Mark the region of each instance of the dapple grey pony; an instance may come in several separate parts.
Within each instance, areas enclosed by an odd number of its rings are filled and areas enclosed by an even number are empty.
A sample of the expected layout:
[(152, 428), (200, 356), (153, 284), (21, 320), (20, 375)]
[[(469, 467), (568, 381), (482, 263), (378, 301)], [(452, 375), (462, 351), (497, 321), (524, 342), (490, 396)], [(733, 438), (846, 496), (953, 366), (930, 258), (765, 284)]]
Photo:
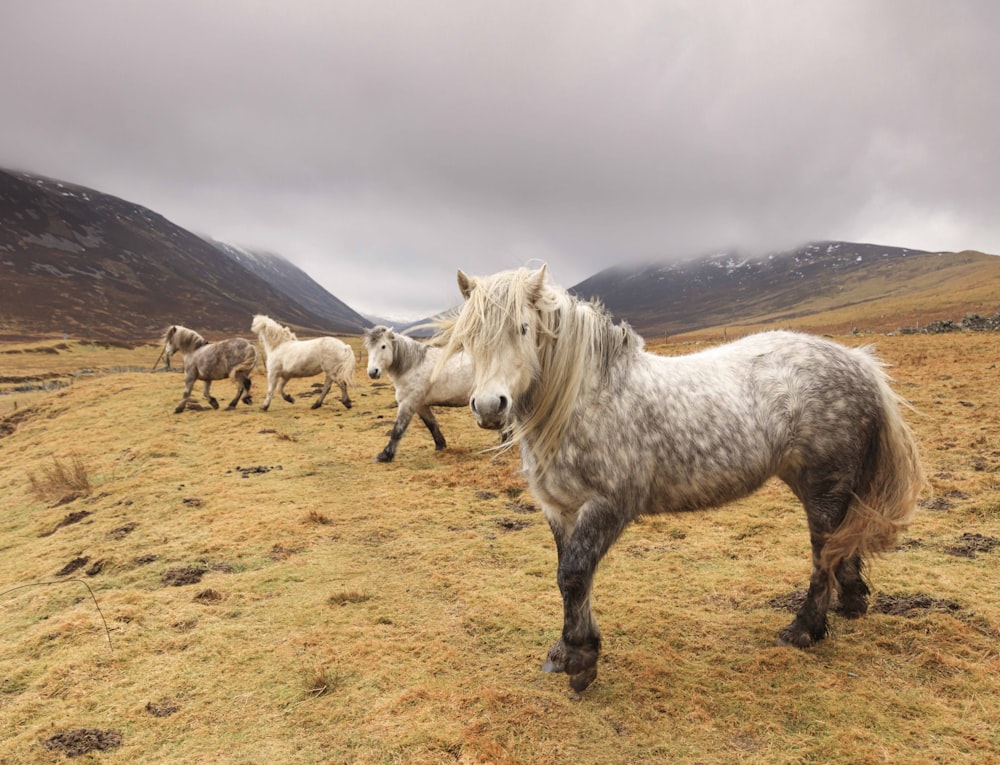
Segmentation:
[(237, 385), (237, 393), (226, 409), (234, 409), (241, 398), (248, 406), (253, 402), (250, 395), (251, 381), (250, 375), (257, 362), (257, 352), (253, 344), (242, 338), (233, 338), (210, 344), (205, 338), (195, 331), (179, 325), (173, 325), (165, 331), (163, 352), (166, 368), (170, 370), (170, 358), (173, 353), (180, 352), (184, 359), (185, 385), (183, 398), (175, 409), (175, 413), (182, 413), (189, 402), (194, 383), (200, 379), (204, 384), (204, 396), (214, 410), (219, 408), (218, 402), (210, 393), (211, 381), (229, 378)]
[(520, 444), (523, 471), (550, 524), (558, 556), (558, 582), (564, 608), (562, 636), (549, 651), (544, 670), (569, 674), (571, 688), (582, 692), (596, 677), (601, 637), (589, 603), (597, 564), (630, 522), (640, 515), (710, 508), (746, 496), (773, 475), (785, 481), (805, 507), (812, 548), (812, 572), (807, 597), (791, 623), (779, 631), (779, 643), (808, 647), (825, 636), (831, 596), (838, 590), (840, 613), (857, 618), (867, 611), (869, 591), (862, 572), (870, 555), (890, 550), (910, 520), (924, 480), (914, 437), (901, 416), (901, 401), (891, 389), (882, 365), (868, 349), (850, 349), (817, 337), (782, 331), (760, 333), (688, 356), (664, 357), (645, 352), (642, 339), (626, 324), (616, 324), (598, 304), (581, 301), (549, 282), (544, 268), (518, 269), (476, 279), (459, 272), (458, 283), (466, 303), (445, 330), (449, 354), (463, 349), (472, 357), (475, 379), (470, 405), (480, 427), (493, 428), (509, 423)]

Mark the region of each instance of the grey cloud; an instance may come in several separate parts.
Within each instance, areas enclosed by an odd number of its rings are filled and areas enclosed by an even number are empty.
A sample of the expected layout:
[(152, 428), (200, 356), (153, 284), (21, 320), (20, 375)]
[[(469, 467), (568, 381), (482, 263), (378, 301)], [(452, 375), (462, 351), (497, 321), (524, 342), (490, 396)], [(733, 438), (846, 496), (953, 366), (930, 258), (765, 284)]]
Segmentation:
[(577, 2), (254, 2), (40, 2), (6, 4), (0, 17), (8, 36), (0, 61), (8, 75), (0, 83), (0, 164), (34, 170), (133, 199), (196, 231), (283, 253), (353, 307), (385, 314), (421, 315), (455, 302), (454, 269), (487, 272), (540, 258), (568, 285), (616, 262), (696, 255), (734, 245), (759, 251), (819, 238), (843, 238), (933, 249), (975, 248), (1000, 253), (997, 187), (990, 172), (1000, 164), (1000, 96), (994, 82), (1000, 67), (1000, 10), (993, 2), (816, 1), (583, 3)]

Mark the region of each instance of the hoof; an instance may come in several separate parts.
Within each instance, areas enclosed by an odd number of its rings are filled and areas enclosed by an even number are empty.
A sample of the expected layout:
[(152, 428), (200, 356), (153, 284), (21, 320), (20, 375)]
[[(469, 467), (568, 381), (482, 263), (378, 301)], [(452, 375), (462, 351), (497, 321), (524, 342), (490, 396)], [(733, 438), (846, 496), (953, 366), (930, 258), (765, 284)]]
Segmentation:
[(226, 407), (226, 411), (230, 411), (236, 409), (236, 403), (231, 403)]
[(283, 393), (283, 397), (285, 401), (291, 404), (293, 404), (295, 400), (292, 396)]
[(597, 664), (577, 674), (570, 677), (569, 683), (571, 688), (578, 693), (582, 692), (596, 679), (597, 673)]
[(563, 640), (559, 640), (549, 651), (545, 662), (542, 667), (543, 671), (551, 673), (560, 673), (564, 672), (568, 674), (570, 687), (578, 693), (583, 692), (597, 677), (597, 668), (598, 648), (594, 646), (567, 646)]
[(218, 410), (219, 408), (219, 404), (216, 398), (209, 398), (209, 403), (214, 410)]
[(353, 405), (351, 401), (346, 401), (341, 403), (345, 404), (344, 405), (346, 409), (351, 409)]
[(374, 458), (372, 462), (385, 463), (390, 463), (393, 459), (393, 455), (387, 453), (383, 451)]
[(179, 414), (183, 412), (185, 408), (185, 404), (181, 404), (174, 409), (174, 414)]
[(818, 637), (814, 635), (808, 630), (803, 628), (796, 620), (781, 630), (779, 632), (776, 644), (780, 646), (790, 646), (803, 649), (811, 647), (817, 643), (823, 636)]
[(312, 404), (310, 408), (313, 410), (319, 409), (322, 404), (322, 402), (317, 401)]
[(242, 400), (244, 404), (248, 405), (252, 405), (253, 402), (251, 396), (247, 396), (242, 399)]

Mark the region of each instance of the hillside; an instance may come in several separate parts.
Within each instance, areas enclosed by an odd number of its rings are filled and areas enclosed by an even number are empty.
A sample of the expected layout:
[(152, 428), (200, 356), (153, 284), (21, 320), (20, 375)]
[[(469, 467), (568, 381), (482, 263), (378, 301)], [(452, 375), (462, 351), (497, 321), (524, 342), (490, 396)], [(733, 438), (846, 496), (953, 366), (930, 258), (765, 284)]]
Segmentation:
[[(370, 321), (327, 291), (299, 268), (277, 254), (246, 249), (213, 239), (206, 238), (212, 245), (261, 278), (287, 297), (333, 326), (350, 328), (341, 331), (357, 332), (359, 328), (371, 325)], [(264, 308), (262, 312), (281, 316), (279, 312)]]
[(703, 329), (779, 325), (845, 332), (855, 327), (881, 331), (943, 319), (959, 319), (967, 312), (994, 314), (1000, 306), (1000, 258), (976, 252), (936, 253), (877, 245), (842, 242), (821, 242), (755, 259), (727, 253), (681, 263), (609, 268), (571, 288), (580, 296), (600, 298), (613, 314), (629, 322), (644, 336), (674, 335)]
[[(248, 334), (251, 315), (263, 311), (297, 327), (331, 333), (357, 333), (365, 325), (362, 318), (331, 296), (324, 300), (317, 285), (288, 263), (281, 265), (281, 278), (274, 278), (277, 258), (271, 258), (271, 273), (264, 276), (240, 260), (145, 207), (94, 190), (20, 172), (0, 171), (0, 276), (4, 288), (0, 308), (0, 335), (9, 338), (65, 333), (72, 337), (105, 340), (144, 340), (156, 337), (167, 324), (182, 323), (207, 334)], [(307, 281), (314, 286), (294, 295)]]
[[(156, 348), (110, 349), (70, 341), (0, 346), (0, 377), (89, 368), (59, 390), (0, 397), (0, 482), (6, 496), (0, 538), (0, 763), (135, 765), (171, 763), (382, 763), (536, 765), (639, 763), (772, 765), (776, 763), (992, 763), (1000, 753), (1000, 605), (994, 588), (1000, 569), (1000, 409), (995, 383), (1000, 333), (896, 336), (875, 339), (900, 391), (917, 409), (907, 415), (923, 449), (930, 490), (899, 549), (872, 562), (872, 611), (857, 621), (833, 614), (828, 639), (806, 652), (774, 644), (810, 580), (810, 547), (802, 508), (790, 490), (775, 481), (726, 509), (647, 517), (629, 527), (601, 564), (593, 592), (604, 639), (599, 679), (580, 697), (569, 695), (565, 677), (540, 671), (547, 650), (560, 636), (563, 611), (556, 580), (556, 549), (536, 497), (524, 489), (517, 453), (484, 454), (497, 435), (477, 428), (466, 409), (442, 409), (438, 415), (449, 446), (439, 453), (419, 422), (409, 429), (392, 464), (374, 463), (395, 413), (392, 385), (369, 381), (359, 366), (352, 410), (335, 403), (309, 410), (313, 379), (289, 384), (298, 402), (171, 414), (183, 386), (180, 374), (148, 373)], [(700, 346), (650, 342), (655, 352), (684, 354)]]

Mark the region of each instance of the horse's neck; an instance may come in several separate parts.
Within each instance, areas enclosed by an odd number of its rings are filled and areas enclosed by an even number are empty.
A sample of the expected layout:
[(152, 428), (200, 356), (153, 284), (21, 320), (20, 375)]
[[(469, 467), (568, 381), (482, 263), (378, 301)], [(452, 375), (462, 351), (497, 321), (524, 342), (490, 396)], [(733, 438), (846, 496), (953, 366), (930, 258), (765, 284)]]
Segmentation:
[(411, 369), (420, 365), (426, 356), (429, 348), (422, 343), (409, 338), (403, 339), (397, 339), (396, 346), (393, 358), (392, 371), (400, 375), (404, 374)]
[(280, 330), (264, 331), (259, 336), (264, 347), (265, 353), (269, 356), (288, 339), (284, 335)]

